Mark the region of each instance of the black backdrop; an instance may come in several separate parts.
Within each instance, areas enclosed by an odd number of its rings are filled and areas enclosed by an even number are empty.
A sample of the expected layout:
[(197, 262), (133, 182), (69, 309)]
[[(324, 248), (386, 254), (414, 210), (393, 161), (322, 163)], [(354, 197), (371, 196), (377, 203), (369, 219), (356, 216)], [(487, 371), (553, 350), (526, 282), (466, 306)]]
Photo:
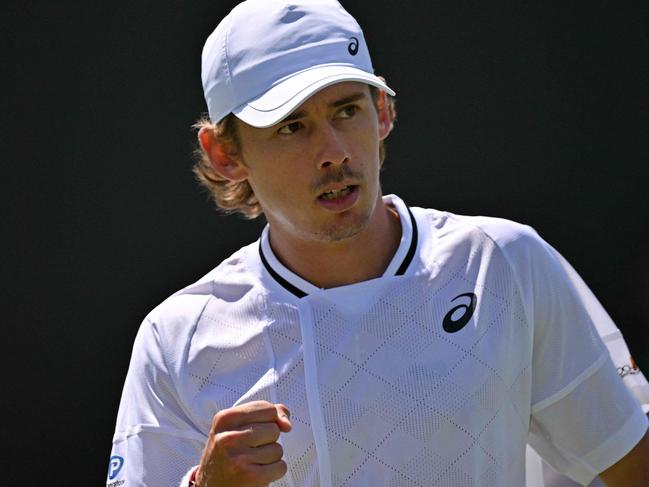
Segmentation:
[[(3, 485), (26, 480), (36, 485), (101, 485), (105, 475), (115, 415), (134, 336), (143, 316), (170, 293), (200, 277), (230, 252), (257, 237), (262, 223), (218, 216), (190, 173), (194, 134), (189, 127), (205, 109), (200, 86), (200, 52), (204, 39), (235, 2), (90, 2), (67, 5), (61, 2), (19, 2), (5, 7), (3, 72), (2, 157), (3, 295), (3, 330), (5, 449), (2, 464)], [(572, 262), (614, 317), (641, 363), (649, 371), (649, 342), (642, 333), (649, 322), (648, 191), (649, 77), (649, 5), (645, 2), (589, 2), (588, 7), (527, 2), (348, 1), (342, 3), (363, 24), (377, 73), (384, 75), (398, 93), (398, 123), (388, 142), (388, 156), (383, 176), (385, 193), (397, 192), (411, 205), (429, 206), (461, 213), (502, 216), (531, 224)]]

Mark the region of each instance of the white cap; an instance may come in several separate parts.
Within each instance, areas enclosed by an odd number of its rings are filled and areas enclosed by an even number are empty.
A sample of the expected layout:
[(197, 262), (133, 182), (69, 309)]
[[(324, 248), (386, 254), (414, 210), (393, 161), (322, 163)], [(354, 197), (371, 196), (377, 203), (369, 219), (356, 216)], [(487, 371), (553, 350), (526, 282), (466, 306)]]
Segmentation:
[(234, 8), (220, 23), (206, 41), (202, 54), (202, 83), (210, 118), (216, 124), (231, 112), (247, 124), (257, 127), (268, 127), (282, 120), (314, 93), (332, 84), (345, 81), (356, 81), (373, 85), (394, 96), (394, 92), (381, 79), (374, 75), (369, 53), (361, 28), (336, 0), (246, 0)]

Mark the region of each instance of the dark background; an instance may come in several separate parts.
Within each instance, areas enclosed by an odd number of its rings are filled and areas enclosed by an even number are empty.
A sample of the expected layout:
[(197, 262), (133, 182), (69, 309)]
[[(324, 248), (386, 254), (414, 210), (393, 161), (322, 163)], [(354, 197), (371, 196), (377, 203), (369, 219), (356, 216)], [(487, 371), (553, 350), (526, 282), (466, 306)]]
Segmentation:
[[(240, 245), (256, 239), (262, 224), (218, 215), (190, 172), (195, 135), (189, 127), (205, 109), (200, 85), (200, 52), (205, 38), (235, 2), (185, 2), (16, 2), (4, 7), (2, 146), (1, 182), (3, 238), (7, 243), (3, 256), (3, 398), (5, 447), (0, 478), (7, 485), (27, 480), (30, 485), (101, 485), (105, 477), (116, 411), (135, 333), (144, 314), (175, 290), (199, 278)], [(385, 76), (398, 95), (398, 123), (390, 138), (383, 180), (385, 193), (398, 193), (411, 205), (435, 207), (459, 213), (501, 216), (531, 224), (572, 262), (613, 316), (645, 370), (649, 370), (649, 343), (643, 332), (649, 321), (649, 168), (649, 100), (649, 4), (645, 2), (589, 2), (587, 7), (526, 2), (350, 1), (342, 2), (363, 26), (377, 73)]]

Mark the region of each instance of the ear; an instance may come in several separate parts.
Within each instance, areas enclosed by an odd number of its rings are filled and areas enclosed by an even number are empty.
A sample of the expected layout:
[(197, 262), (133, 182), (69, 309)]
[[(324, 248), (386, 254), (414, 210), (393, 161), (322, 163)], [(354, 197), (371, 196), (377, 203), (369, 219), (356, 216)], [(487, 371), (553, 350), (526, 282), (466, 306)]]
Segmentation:
[(232, 147), (217, 137), (213, 130), (204, 127), (199, 130), (198, 135), (199, 142), (203, 150), (208, 157), (212, 166), (216, 172), (224, 178), (233, 182), (240, 182), (248, 178), (248, 172), (246, 168), (237, 157), (233, 154)]
[[(394, 126), (393, 119), (390, 112), (390, 107), (388, 102), (387, 93), (379, 89), (376, 107), (377, 105), (379, 136), (379, 140), (384, 140), (391, 132)], [(384, 78), (379, 76), (380, 79), (385, 82)]]

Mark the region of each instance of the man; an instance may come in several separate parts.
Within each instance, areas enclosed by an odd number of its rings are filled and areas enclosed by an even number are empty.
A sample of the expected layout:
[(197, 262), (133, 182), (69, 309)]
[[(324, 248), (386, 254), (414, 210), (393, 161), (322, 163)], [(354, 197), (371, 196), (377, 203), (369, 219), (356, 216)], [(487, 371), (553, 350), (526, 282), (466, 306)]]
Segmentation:
[(646, 485), (647, 418), (621, 382), (593, 323), (609, 319), (568, 263), (529, 227), (503, 220), (408, 207), (398, 196), (382, 196), (379, 180), (384, 141), (394, 125), (393, 92), (382, 78), (375, 76), (362, 30), (335, 0), (295, 1), (249, 0), (236, 7), (207, 39), (203, 52), (203, 86), (211, 121), (200, 123), (199, 140), (204, 159), (195, 169), (221, 208), (253, 217), (263, 212), (268, 224), (258, 241), (239, 250), (202, 279), (172, 296), (148, 315), (138, 333), (120, 407), (107, 485), (288, 486), (516, 486), (525, 484), (525, 450), (527, 441), (556, 469), (585, 485), (599, 473), (611, 485)]

